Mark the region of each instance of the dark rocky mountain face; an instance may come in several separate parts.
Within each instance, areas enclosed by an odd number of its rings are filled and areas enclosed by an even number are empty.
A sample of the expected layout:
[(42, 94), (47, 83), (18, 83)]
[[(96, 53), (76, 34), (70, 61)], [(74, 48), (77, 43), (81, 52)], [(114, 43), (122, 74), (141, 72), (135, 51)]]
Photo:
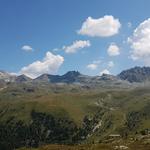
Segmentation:
[(57, 75), (54, 75), (44, 74), (40, 76), (33, 80), (36, 82), (36, 81), (41, 82), (42, 81), (43, 82), (58, 83), (72, 83), (76, 81), (81, 74), (78, 72), (74, 71), (70, 71), (65, 74), (61, 76)]
[(58, 75), (54, 75), (44, 74), (40, 76), (33, 80), (35, 82), (43, 82), (52, 83), (56, 83), (60, 81), (60, 76)]
[(136, 67), (129, 69), (121, 72), (118, 76), (120, 79), (125, 80), (126, 80), (132, 83), (135, 82), (139, 82), (150, 81), (150, 67)]
[(68, 72), (62, 76), (60, 77), (62, 78), (60, 78), (62, 82), (70, 83), (77, 82), (80, 75), (81, 77), (81, 74), (77, 71), (70, 71)]
[(67, 77), (71, 78), (70, 77), (72, 78), (77, 77), (82, 74), (79, 73), (81, 72), (75, 71), (70, 71), (68, 72), (62, 76)]
[(33, 80), (25, 75), (21, 75), (17, 77), (16, 76), (15, 82), (20, 83), (25, 82), (29, 82)]

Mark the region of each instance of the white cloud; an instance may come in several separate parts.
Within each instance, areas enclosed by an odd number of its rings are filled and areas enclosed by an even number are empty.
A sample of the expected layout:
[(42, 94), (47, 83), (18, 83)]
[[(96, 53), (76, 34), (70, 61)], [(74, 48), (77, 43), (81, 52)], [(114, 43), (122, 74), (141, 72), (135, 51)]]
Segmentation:
[(25, 51), (29, 52), (33, 51), (33, 48), (32, 47), (28, 45), (24, 45), (24, 47), (23, 45), (21, 49)]
[(73, 44), (69, 46), (63, 46), (63, 51), (64, 49), (66, 53), (75, 53), (80, 49), (82, 49), (86, 47), (90, 47), (91, 45), (90, 41), (87, 40), (87, 41), (78, 40), (78, 41), (73, 42)]
[(78, 34), (91, 36), (92, 37), (107, 37), (112, 36), (118, 33), (121, 26), (121, 22), (120, 24), (119, 19), (115, 19), (113, 16), (109, 16), (107, 15), (102, 18), (95, 19), (91, 17), (88, 17), (84, 23), (83, 23), (81, 28), (78, 32)]
[[(150, 58), (150, 18), (146, 20), (139, 25), (134, 31), (132, 36), (128, 38), (128, 42), (130, 43), (132, 51), (131, 52), (131, 58), (134, 60), (141, 60), (146, 63), (150, 61), (148, 61)], [(150, 66), (150, 63), (149, 64)]]
[(63, 57), (59, 55), (55, 55), (50, 52), (47, 52), (45, 57), (44, 57), (42, 61), (38, 61), (40, 60), (34, 62), (31, 64), (27, 66), (23, 67), (19, 73), (22, 74), (24, 74), (32, 78), (35, 78), (42, 74), (47, 73), (51, 74), (55, 74), (60, 67), (63, 63), (64, 62), (64, 58)]
[(94, 60), (91, 64), (87, 65), (87, 68), (91, 70), (96, 70), (101, 62), (101, 60)]
[(109, 61), (108, 64), (109, 69), (110, 68), (114, 67), (114, 62), (113, 61)]
[(115, 56), (120, 55), (120, 48), (114, 43), (110, 44), (110, 45), (107, 50), (108, 55), (111, 56)]
[(110, 71), (106, 69), (105, 69), (100, 72), (100, 76), (104, 74), (110, 74)]
[(87, 68), (91, 70), (96, 70), (98, 66), (97, 64), (90, 64), (86, 66), (88, 67)]

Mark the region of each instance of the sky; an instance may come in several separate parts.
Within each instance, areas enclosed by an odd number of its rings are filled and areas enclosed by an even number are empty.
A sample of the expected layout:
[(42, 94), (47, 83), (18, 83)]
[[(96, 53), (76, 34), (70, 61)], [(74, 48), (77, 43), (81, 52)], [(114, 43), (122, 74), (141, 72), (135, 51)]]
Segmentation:
[(150, 8), (149, 10), (150, 0), (79, 0), (0, 0), (0, 70), (4, 70), (16, 74), (24, 74), (32, 78), (35, 78), (43, 73), (56, 74), (64, 74), (68, 71), (74, 70), (89, 75), (113, 74), (115, 75), (126, 69), (136, 66), (150, 66)]

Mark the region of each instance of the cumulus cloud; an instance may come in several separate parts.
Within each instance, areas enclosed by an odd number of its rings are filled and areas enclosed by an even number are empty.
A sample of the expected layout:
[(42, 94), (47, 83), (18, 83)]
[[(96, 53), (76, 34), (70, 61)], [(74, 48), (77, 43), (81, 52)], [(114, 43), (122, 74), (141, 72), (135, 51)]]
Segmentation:
[(23, 45), (21, 49), (25, 51), (29, 52), (33, 51), (33, 48), (32, 47), (28, 45), (24, 45), (24, 47)]
[(114, 43), (110, 44), (110, 45), (107, 50), (108, 55), (111, 56), (115, 56), (120, 55), (120, 48)]
[(114, 62), (113, 61), (109, 61), (108, 64), (109, 69), (110, 68), (114, 67)]
[(107, 37), (112, 36), (118, 33), (121, 26), (121, 22), (120, 24), (119, 19), (115, 19), (113, 16), (109, 16), (107, 15), (102, 18), (95, 19), (91, 17), (88, 17), (84, 23), (83, 23), (81, 28), (78, 32), (78, 34), (91, 36), (92, 37)]
[(91, 70), (96, 70), (101, 62), (101, 60), (94, 60), (91, 64), (87, 65), (87, 68)]
[(88, 67), (87, 68), (91, 70), (96, 70), (98, 66), (97, 64), (90, 64), (86, 66)]
[(28, 66), (23, 67), (19, 73), (22, 74), (24, 74), (32, 78), (35, 78), (42, 74), (47, 73), (51, 74), (55, 74), (63, 63), (64, 62), (64, 58), (63, 57), (59, 55), (55, 55), (50, 52), (47, 52), (45, 58), (44, 56), (43, 60), (39, 61), (40, 60), (33, 62), (34, 63), (28, 65)]
[[(128, 42), (130, 43), (132, 51), (131, 52), (131, 58), (134, 60), (141, 60), (146, 63), (146, 62), (150, 62), (150, 61), (148, 61), (150, 58), (150, 18), (146, 20), (139, 25), (134, 31), (132, 36), (128, 38)], [(149, 64), (150, 66), (150, 63)]]
[(74, 42), (73, 43), (73, 44), (69, 46), (63, 46), (63, 51), (64, 49), (66, 53), (75, 53), (80, 49), (82, 49), (86, 47), (90, 47), (91, 45), (90, 41), (89, 40), (85, 41), (79, 40)]
[(110, 74), (110, 71), (107, 69), (105, 69), (100, 72), (100, 76), (104, 74)]

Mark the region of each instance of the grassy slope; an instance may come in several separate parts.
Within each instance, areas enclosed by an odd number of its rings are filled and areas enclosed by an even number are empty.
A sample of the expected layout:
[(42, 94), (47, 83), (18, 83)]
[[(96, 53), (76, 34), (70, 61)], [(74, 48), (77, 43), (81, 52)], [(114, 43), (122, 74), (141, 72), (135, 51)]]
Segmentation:
[[(108, 90), (110, 91), (94, 90), (95, 91), (89, 90), (90, 91), (77, 89), (73, 87), (69, 87), (61, 88), (63, 87), (58, 87), (52, 90), (52, 87), (43, 87), (37, 88), (30, 86), (23, 85), (19, 86), (14, 85), (0, 92), (0, 122), (5, 122), (8, 118), (13, 117), (17, 120), (23, 120), (27, 125), (30, 121), (30, 114), (33, 109), (39, 112), (44, 112), (52, 114), (59, 116), (68, 116), (74, 120), (80, 126), (85, 115), (89, 115), (93, 114), (101, 107), (106, 109), (107, 111), (102, 117), (102, 126), (103, 132), (99, 130), (90, 137), (88, 141), (98, 140), (101, 135), (106, 136), (112, 133), (117, 133), (119, 129), (123, 128), (126, 121), (126, 114), (132, 111), (136, 111), (140, 112), (146, 109), (146, 106), (150, 106), (150, 89), (146, 88), (130, 90)], [(141, 130), (150, 127), (150, 118), (145, 119), (141, 118), (141, 123), (137, 126), (136, 130), (140, 131)], [(112, 126), (109, 128), (106, 127), (106, 122), (112, 121)], [(35, 90), (32, 92), (28, 92), (26, 89), (29, 87)], [(100, 101), (103, 103), (99, 105), (96, 104)], [(71, 92), (73, 88), (75, 92)]]
[(145, 144), (141, 141), (139, 142), (134, 142), (130, 143), (124, 142), (109, 144), (97, 144), (91, 145), (93, 144), (87, 145), (78, 145), (74, 146), (60, 145), (48, 145), (37, 148), (23, 148), (17, 150), (115, 150), (115, 147), (118, 146), (127, 146), (128, 148), (128, 150), (149, 150), (150, 148), (150, 144), (148, 145), (149, 144)]
[(89, 105), (95, 96), (96, 95), (86, 93), (82, 94), (81, 93), (75, 94), (71, 93), (65, 94), (64, 92), (56, 94), (51, 92), (47, 92), (43, 91), (43, 92), (37, 90), (36, 92), (32, 93), (28, 93), (18, 89), (12, 91), (12, 89), (7, 89), (3, 91), (2, 91), (0, 95), (0, 100), (1, 98), (0, 105), (0, 117), (0, 121), (8, 120), (6, 119), (11, 116), (15, 116), (17, 120), (18, 119), (24, 120), (26, 123), (29, 122), (30, 118), (30, 114), (33, 109), (37, 111), (51, 113), (59, 115), (63, 115), (66, 111), (77, 123), (80, 123), (83, 118), (83, 116), (88, 112), (85, 112), (87, 105)]

